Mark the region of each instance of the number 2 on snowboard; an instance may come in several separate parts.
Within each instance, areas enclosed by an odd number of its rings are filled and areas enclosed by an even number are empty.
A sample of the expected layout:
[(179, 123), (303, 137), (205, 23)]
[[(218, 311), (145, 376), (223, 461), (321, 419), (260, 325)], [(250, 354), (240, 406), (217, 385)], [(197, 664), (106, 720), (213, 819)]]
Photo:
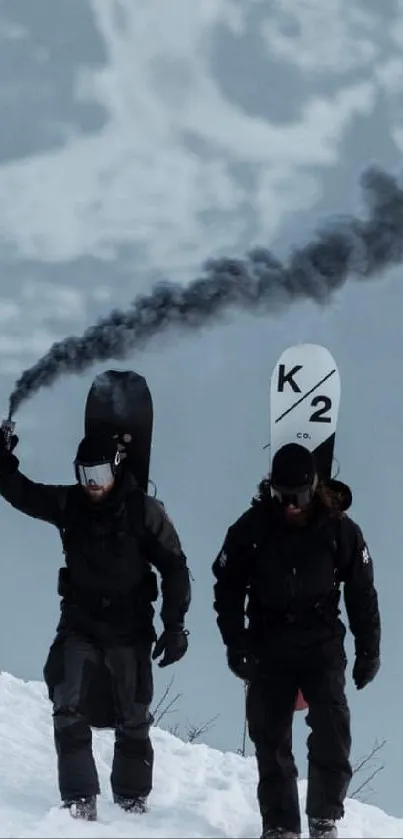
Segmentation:
[(330, 423), (332, 419), (324, 414), (331, 410), (332, 404), (332, 400), (327, 396), (315, 396), (311, 403), (311, 407), (315, 407), (321, 404), (321, 407), (318, 407), (311, 415), (309, 419), (312, 422), (325, 422)]

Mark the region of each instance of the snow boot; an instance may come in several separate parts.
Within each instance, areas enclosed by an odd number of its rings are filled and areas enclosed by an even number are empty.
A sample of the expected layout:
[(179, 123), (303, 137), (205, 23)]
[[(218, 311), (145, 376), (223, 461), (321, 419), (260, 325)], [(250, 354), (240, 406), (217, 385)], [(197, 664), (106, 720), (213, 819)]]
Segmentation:
[(115, 803), (119, 805), (125, 812), (130, 813), (143, 814), (147, 812), (147, 797), (145, 796), (127, 797), (114, 794), (113, 798)]
[(261, 839), (300, 839), (300, 834), (292, 831), (286, 828), (280, 827), (273, 827), (265, 826), (262, 831)]
[(309, 836), (313, 839), (337, 839), (338, 833), (335, 821), (334, 819), (328, 819), (308, 818)]
[(93, 796), (83, 797), (72, 800), (62, 801), (62, 808), (69, 809), (71, 816), (76, 819), (80, 819), (86, 821), (96, 821), (97, 815), (96, 797), (94, 794)]

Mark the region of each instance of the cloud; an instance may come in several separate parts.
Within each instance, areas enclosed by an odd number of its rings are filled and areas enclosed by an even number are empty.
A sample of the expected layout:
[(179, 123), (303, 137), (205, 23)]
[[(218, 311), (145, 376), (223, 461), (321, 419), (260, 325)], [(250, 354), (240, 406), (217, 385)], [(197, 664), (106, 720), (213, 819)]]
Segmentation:
[(44, 319), (49, 318), (65, 321), (82, 319), (86, 311), (84, 294), (71, 286), (64, 286), (59, 283), (57, 285), (47, 282), (33, 280), (25, 283), (21, 290), (21, 304), (24, 308), (29, 305), (29, 316), (32, 321), (42, 323)]
[(390, 36), (400, 50), (403, 44), (403, 0), (397, 0), (396, 5), (396, 14), (390, 26)]
[(0, 40), (11, 41), (22, 40), (26, 39), (27, 35), (26, 29), (22, 26), (14, 23), (10, 23), (4, 16), (0, 14)]
[(2, 366), (4, 356), (9, 356), (11, 360), (13, 367), (16, 362), (16, 357), (25, 354), (30, 355), (45, 352), (48, 348), (52, 340), (52, 335), (48, 330), (37, 328), (39, 329), (30, 329), (26, 335), (19, 335), (17, 336), (0, 334), (0, 353), (2, 357)]
[[(374, 103), (374, 86), (371, 81), (344, 86), (332, 99), (316, 96), (301, 105), (301, 114), (294, 123), (280, 127), (262, 118), (250, 118), (238, 103), (227, 100), (209, 66), (209, 48), (215, 25), (223, 22), (241, 25), (240, 17), (231, 16), (229, 3), (191, 4), (178, 0), (165, 7), (122, 0), (118, 8), (112, 0), (93, 3), (94, 13), (107, 50), (108, 62), (102, 69), (88, 70), (78, 81), (77, 96), (100, 101), (110, 115), (107, 125), (95, 135), (70, 137), (62, 149), (0, 167), (0, 228), (3, 241), (14, 248), (16, 256), (51, 261), (68, 261), (89, 253), (109, 260), (114, 257), (118, 245), (137, 245), (141, 253), (135, 267), (185, 268), (201, 262), (210, 253), (237, 248), (245, 230), (245, 202), (256, 212), (256, 235), (273, 235), (282, 219), (281, 212), (308, 206), (316, 197), (318, 181), (305, 173), (305, 167), (325, 167), (336, 163), (339, 144), (355, 115), (370, 112)], [(234, 174), (233, 165), (255, 165), (259, 176), (245, 186)], [(190, 134), (208, 151), (197, 155), (184, 141)], [(220, 221), (211, 228), (205, 220), (207, 213), (218, 213)]]
[(378, 64), (375, 69), (375, 74), (378, 82), (390, 96), (396, 95), (400, 97), (402, 88), (403, 78), (403, 59), (395, 55), (388, 59)]
[(370, 12), (358, 9), (343, 0), (329, 0), (325, 3), (319, 3), (315, 0), (282, 0), (277, 5), (277, 14), (272, 14), (272, 8), (268, 9), (268, 16), (262, 27), (262, 31), (272, 54), (281, 59), (293, 63), (302, 70), (317, 73), (330, 71), (341, 74), (372, 63), (378, 55), (379, 47), (373, 37), (378, 18)]
[[(87, 313), (87, 308), (90, 302), (90, 295), (68, 286), (59, 283), (56, 285), (46, 282), (27, 278), (21, 285), (11, 289), (8, 282), (7, 296), (0, 298), (0, 354), (2, 358), (1, 371), (2, 375), (20, 371), (22, 365), (33, 355), (43, 354), (53, 342), (62, 336), (68, 324), (75, 323), (78, 328), (83, 327)], [(108, 295), (102, 295), (102, 288), (100, 293), (96, 293), (94, 298), (108, 300)]]

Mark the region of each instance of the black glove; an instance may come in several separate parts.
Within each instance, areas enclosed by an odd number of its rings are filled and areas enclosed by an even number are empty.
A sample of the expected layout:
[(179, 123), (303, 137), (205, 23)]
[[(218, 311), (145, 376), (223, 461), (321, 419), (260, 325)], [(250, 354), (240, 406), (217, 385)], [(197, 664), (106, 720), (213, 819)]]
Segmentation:
[(379, 655), (375, 655), (365, 651), (361, 653), (357, 652), (352, 675), (357, 689), (360, 690), (369, 684), (376, 676), (380, 668), (380, 660)]
[(18, 438), (16, 435), (8, 436), (0, 426), (0, 475), (3, 477), (10, 475), (17, 471), (19, 466), (19, 459), (12, 453), (18, 442)]
[(157, 641), (151, 658), (155, 660), (164, 653), (162, 660), (158, 664), (159, 667), (164, 667), (172, 664), (180, 660), (186, 653), (188, 648), (187, 631), (183, 629), (165, 629), (161, 636)]
[(4, 429), (0, 427), (0, 458), (7, 456), (12, 453), (19, 441), (19, 438), (15, 435), (13, 435), (9, 438)]
[(246, 648), (235, 648), (229, 647), (227, 650), (227, 659), (230, 670), (239, 678), (245, 681), (249, 681), (253, 675), (256, 669), (257, 661), (254, 656), (252, 656)]

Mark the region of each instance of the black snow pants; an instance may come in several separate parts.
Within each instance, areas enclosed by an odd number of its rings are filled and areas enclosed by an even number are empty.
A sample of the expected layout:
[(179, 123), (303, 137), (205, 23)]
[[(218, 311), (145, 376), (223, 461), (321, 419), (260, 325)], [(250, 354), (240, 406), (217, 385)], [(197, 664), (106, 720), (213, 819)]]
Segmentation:
[(309, 707), (306, 721), (311, 730), (308, 740), (308, 781), (306, 811), (308, 817), (339, 820), (344, 814), (344, 802), (352, 775), (352, 770), (349, 760), (351, 745), (350, 714), (345, 693), (345, 674), (346, 658), (339, 641), (315, 657), (313, 653), (309, 659), (304, 657), (299, 662), (283, 661), (282, 667), (277, 661), (272, 670), (265, 667), (265, 675), (255, 677), (248, 687), (246, 711), (250, 738), (254, 744), (258, 767), (258, 799), (264, 828), (282, 827), (298, 834), (302, 832), (297, 783), (297, 770), (292, 751), (292, 726), (297, 689), (301, 688)]
[(73, 633), (65, 637), (57, 653), (63, 657), (61, 671), (63, 675), (62, 680), (54, 686), (52, 697), (53, 705), (54, 738), (58, 763), (58, 778), (60, 794), (63, 801), (67, 801), (98, 794), (100, 790), (97, 771), (92, 750), (92, 732), (84, 711), (91, 675), (103, 659), (110, 674), (116, 718), (114, 754), (110, 779), (113, 795), (129, 798), (148, 795), (152, 789), (153, 750), (149, 734), (153, 719), (148, 707), (152, 699), (153, 688), (150, 643), (134, 646), (106, 646), (102, 649), (83, 636)]

